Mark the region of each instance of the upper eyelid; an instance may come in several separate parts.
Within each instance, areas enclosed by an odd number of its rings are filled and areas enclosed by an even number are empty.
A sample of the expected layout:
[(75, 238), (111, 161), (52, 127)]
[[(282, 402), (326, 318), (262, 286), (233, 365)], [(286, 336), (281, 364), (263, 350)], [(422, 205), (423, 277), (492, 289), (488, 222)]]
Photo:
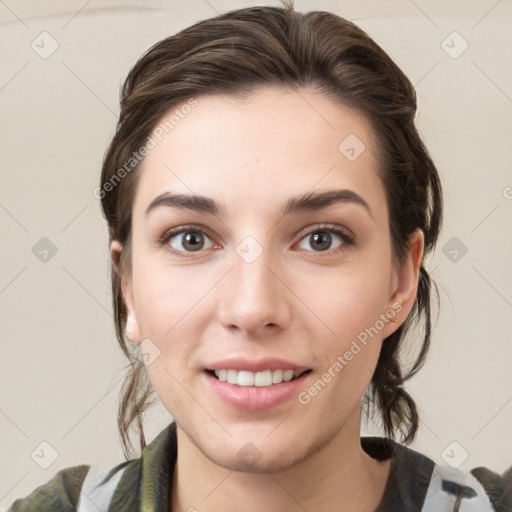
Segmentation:
[(161, 241), (165, 239), (169, 239), (185, 232), (192, 231), (198, 231), (212, 238), (210, 235), (210, 230), (202, 225), (191, 224), (189, 225), (178, 226), (165, 231), (160, 238)]
[(323, 230), (328, 231), (340, 231), (348, 237), (353, 238), (352, 232), (343, 226), (331, 223), (320, 223), (315, 225), (309, 226), (301, 230), (300, 233), (303, 233), (302, 238), (314, 232)]

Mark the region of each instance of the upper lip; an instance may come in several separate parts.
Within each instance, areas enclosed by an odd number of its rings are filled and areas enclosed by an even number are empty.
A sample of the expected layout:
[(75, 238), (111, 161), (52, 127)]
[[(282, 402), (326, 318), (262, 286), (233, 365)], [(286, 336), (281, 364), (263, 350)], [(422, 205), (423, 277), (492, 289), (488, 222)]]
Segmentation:
[(211, 363), (206, 366), (206, 370), (211, 370), (232, 369), (240, 371), (251, 371), (255, 373), (267, 370), (278, 370), (276, 369), (290, 370), (303, 372), (309, 369), (308, 367), (297, 363), (276, 358), (255, 359), (237, 358), (229, 358), (227, 359), (219, 360)]

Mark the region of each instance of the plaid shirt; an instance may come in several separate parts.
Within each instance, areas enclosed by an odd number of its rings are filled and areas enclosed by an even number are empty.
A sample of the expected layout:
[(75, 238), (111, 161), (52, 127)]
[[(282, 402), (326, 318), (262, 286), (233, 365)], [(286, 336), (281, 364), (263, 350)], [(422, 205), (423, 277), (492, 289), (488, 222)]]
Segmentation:
[[(29, 496), (15, 501), (7, 512), (170, 512), (170, 486), (177, 454), (176, 425), (173, 421), (145, 448), (139, 458), (122, 463), (109, 470), (83, 465), (62, 469), (50, 481), (34, 490)], [(483, 467), (476, 468), (467, 472), (436, 464), (426, 456), (386, 438), (376, 437), (361, 437), (361, 446), (371, 457), (381, 460), (391, 457), (391, 470), (382, 500), (376, 512), (476, 512), (512, 512), (512, 466), (501, 476)]]

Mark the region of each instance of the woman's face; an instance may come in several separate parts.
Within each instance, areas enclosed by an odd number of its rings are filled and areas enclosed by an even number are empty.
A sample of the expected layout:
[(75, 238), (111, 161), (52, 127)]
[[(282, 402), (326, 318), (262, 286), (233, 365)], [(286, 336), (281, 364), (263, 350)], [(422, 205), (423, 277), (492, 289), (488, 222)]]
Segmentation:
[[(393, 267), (385, 190), (377, 173), (379, 163), (367, 120), (358, 113), (311, 91), (261, 88), (245, 100), (215, 95), (197, 97), (193, 108), (182, 109), (168, 135), (162, 138), (162, 127), (154, 129), (155, 144), (142, 163), (133, 207), (131, 272), (122, 284), (130, 316), (128, 335), (141, 343), (149, 376), (159, 398), (194, 445), (209, 459), (227, 468), (260, 471), (289, 467), (325, 446), (343, 431), (359, 432), (360, 400), (372, 377), (382, 343), (405, 319), (414, 299), (423, 239), (418, 235), (409, 262), (401, 270)], [(113, 258), (121, 247), (113, 242)]]

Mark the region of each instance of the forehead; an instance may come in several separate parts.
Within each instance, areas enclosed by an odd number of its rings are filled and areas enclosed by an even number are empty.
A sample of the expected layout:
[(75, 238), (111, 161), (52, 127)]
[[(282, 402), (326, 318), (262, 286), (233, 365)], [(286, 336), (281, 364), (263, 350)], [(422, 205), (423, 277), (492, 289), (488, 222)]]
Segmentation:
[(145, 208), (155, 196), (167, 191), (175, 191), (212, 196), (227, 204), (243, 203), (248, 199), (256, 200), (261, 207), (291, 195), (317, 189), (348, 188), (370, 197), (368, 201), (378, 201), (383, 199), (382, 184), (377, 174), (378, 162), (369, 121), (354, 109), (335, 103), (324, 95), (305, 90), (297, 91), (268, 87), (259, 89), (244, 99), (226, 95), (201, 96), (177, 106), (163, 115), (150, 136), (154, 145), (141, 164), (135, 207)]

